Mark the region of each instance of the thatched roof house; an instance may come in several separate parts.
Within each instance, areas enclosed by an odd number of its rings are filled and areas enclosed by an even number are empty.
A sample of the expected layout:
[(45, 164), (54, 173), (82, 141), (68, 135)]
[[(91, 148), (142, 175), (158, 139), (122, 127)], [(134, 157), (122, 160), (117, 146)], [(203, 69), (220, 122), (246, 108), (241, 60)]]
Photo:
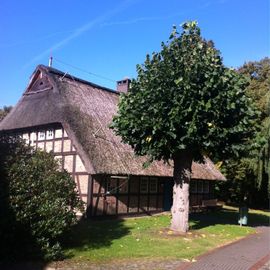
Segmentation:
[[(121, 142), (121, 138), (115, 135), (109, 127), (113, 116), (117, 111), (117, 106), (119, 98), (119, 92), (83, 80), (50, 67), (39, 65), (34, 72), (26, 89), (18, 103), (0, 124), (0, 130), (4, 130), (19, 133), (31, 144), (47, 151), (53, 151), (56, 157), (62, 158), (62, 166), (67, 169), (76, 180), (82, 196), (91, 209), (91, 214), (131, 212), (131, 192), (131, 180), (119, 187), (126, 175), (138, 182), (143, 181), (142, 193), (148, 194), (146, 211), (150, 211), (152, 209), (149, 203), (151, 193), (162, 196), (164, 202), (164, 181), (172, 177), (172, 167), (161, 162), (154, 162), (146, 169), (141, 165), (146, 161), (146, 157), (136, 157), (131, 147)], [(224, 180), (224, 177), (208, 158), (205, 164), (192, 163), (192, 179), (200, 180), (202, 186), (201, 193), (204, 194), (204, 183), (214, 180)], [(112, 200), (116, 205), (112, 208), (117, 210), (107, 211), (104, 202), (102, 208), (99, 204), (99, 194), (110, 193), (110, 188), (116, 189)], [(126, 210), (119, 211), (119, 197), (125, 193), (129, 193), (123, 198)], [(128, 80), (119, 82), (119, 89), (125, 89), (128, 84)], [(163, 206), (157, 202), (154, 210), (162, 210)], [(137, 199), (138, 210), (143, 207)], [(120, 189), (126, 186), (126, 191), (122, 194)], [(205, 188), (209, 192), (210, 188), (208, 183)], [(151, 177), (157, 181), (156, 186)], [(141, 185), (138, 184), (138, 191)], [(150, 191), (152, 182), (152, 192)]]

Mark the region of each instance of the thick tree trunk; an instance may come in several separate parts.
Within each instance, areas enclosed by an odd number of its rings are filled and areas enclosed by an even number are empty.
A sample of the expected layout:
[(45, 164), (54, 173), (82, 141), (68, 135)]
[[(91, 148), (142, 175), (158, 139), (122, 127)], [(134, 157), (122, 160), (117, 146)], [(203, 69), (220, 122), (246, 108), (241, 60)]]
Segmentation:
[(192, 153), (185, 150), (183, 150), (173, 157), (174, 165), (174, 176), (173, 174), (174, 179), (173, 196), (173, 204), (171, 210), (172, 216), (171, 225), (171, 229), (175, 231), (185, 233), (188, 231), (189, 209), (189, 186), (191, 177)]

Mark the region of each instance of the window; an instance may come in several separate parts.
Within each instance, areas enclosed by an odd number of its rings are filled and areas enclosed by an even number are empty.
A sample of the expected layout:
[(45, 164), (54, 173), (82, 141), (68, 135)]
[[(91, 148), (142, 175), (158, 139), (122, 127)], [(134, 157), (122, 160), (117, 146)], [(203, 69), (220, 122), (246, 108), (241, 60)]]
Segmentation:
[(150, 178), (149, 183), (149, 189), (150, 193), (157, 193), (157, 181), (158, 183), (157, 178)]
[(120, 176), (110, 176), (110, 179), (107, 180), (107, 193), (118, 193), (116, 192), (123, 193), (128, 193), (128, 177)]
[(202, 181), (198, 181), (197, 184), (197, 192), (199, 193), (203, 193), (203, 182)]
[(117, 180), (115, 179), (108, 179), (107, 182), (107, 194), (109, 194), (116, 193), (117, 187)]
[(119, 193), (128, 193), (128, 180), (127, 178), (125, 179), (119, 179), (119, 189), (118, 187)]
[(204, 181), (203, 184), (203, 193), (209, 193), (209, 181)]
[(146, 177), (141, 177), (140, 186), (140, 192), (143, 193), (147, 193), (148, 191), (148, 178)]
[(191, 180), (190, 185), (190, 192), (193, 193), (197, 193), (197, 181)]
[(38, 140), (45, 140), (45, 131), (39, 131), (38, 134)]
[(131, 177), (130, 180), (130, 193), (138, 193), (140, 189), (139, 187), (140, 185), (140, 181), (138, 179)]
[(48, 131), (47, 129), (47, 139), (53, 139), (53, 129), (49, 129)]

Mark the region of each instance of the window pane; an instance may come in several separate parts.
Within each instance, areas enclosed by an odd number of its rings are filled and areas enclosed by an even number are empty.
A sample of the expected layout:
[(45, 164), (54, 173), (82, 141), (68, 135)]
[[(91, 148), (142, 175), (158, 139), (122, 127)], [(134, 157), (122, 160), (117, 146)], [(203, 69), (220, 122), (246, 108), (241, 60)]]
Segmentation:
[(119, 179), (119, 193), (127, 193), (128, 191), (128, 180), (126, 179)]
[(130, 192), (133, 193), (138, 193), (139, 191), (140, 179), (136, 178), (131, 178), (130, 181)]
[(141, 177), (140, 186), (140, 191), (143, 193), (147, 193), (148, 191), (148, 178), (146, 177)]
[(107, 193), (116, 193), (117, 185), (117, 180), (115, 179), (108, 179), (107, 182)]
[(191, 180), (190, 187), (190, 192), (193, 193), (197, 193), (197, 181)]
[(47, 129), (47, 139), (52, 139), (53, 137), (53, 129), (49, 129), (48, 131)]
[(39, 131), (38, 134), (38, 140), (45, 140), (45, 131)]
[(157, 191), (157, 178), (150, 178), (149, 185), (149, 191), (152, 193), (156, 193)]
[(203, 191), (203, 182), (202, 181), (198, 181), (197, 183), (197, 187), (198, 193), (202, 193)]
[(204, 181), (203, 186), (203, 193), (209, 193), (209, 181)]

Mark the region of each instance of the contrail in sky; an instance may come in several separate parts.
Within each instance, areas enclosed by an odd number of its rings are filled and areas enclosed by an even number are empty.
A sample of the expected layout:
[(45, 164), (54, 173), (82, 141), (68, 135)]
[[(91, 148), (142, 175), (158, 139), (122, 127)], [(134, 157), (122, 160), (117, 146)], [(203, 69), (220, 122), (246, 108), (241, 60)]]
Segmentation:
[(122, 11), (128, 7), (128, 6), (133, 3), (137, 1), (135, 0), (128, 0), (114, 9), (109, 11), (93, 20), (89, 22), (74, 30), (73, 33), (68, 36), (62, 40), (42, 52), (36, 56), (30, 61), (23, 66), (23, 68), (25, 68), (38, 61), (44, 57), (62, 47), (81, 35), (87, 31), (88, 31), (96, 25), (110, 18), (114, 15)]
[(135, 24), (136, 23), (148, 21), (153, 21), (164, 20), (172, 18), (185, 14), (186, 11), (183, 11), (181, 12), (166, 16), (148, 17), (142, 17), (128, 20), (124, 21), (106, 22), (102, 23), (101, 27), (102, 26), (106, 26), (121, 25)]

